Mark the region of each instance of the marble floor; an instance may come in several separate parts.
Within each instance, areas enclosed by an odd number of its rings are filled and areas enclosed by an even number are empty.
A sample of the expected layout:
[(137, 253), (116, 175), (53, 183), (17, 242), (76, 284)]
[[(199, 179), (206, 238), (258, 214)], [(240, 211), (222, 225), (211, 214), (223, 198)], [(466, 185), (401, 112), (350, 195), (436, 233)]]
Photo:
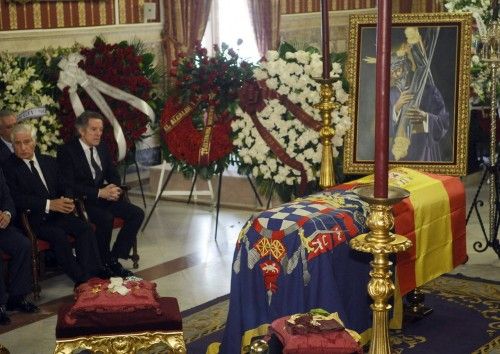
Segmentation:
[[(215, 217), (215, 210), (213, 206), (189, 204), (162, 200), (157, 206), (147, 227), (139, 239), (140, 266), (136, 274), (157, 283), (159, 295), (177, 297), (182, 311), (229, 293), (231, 263), (235, 241), (241, 228), (249, 217), (257, 211), (252, 207), (247, 209), (236, 209), (222, 208), (220, 213), (217, 240), (214, 239)], [(43, 354), (54, 353), (56, 314), (58, 305), (72, 294), (72, 282), (62, 274), (43, 281), (41, 298), (39, 302), (42, 311), (36, 315), (12, 314), (12, 325), (0, 327), (0, 343), (7, 347), (12, 354)], [(476, 253), (472, 248), (472, 243), (482, 239), (477, 219), (474, 215), (467, 226), (469, 262), (457, 268), (454, 272), (500, 281), (500, 259), (490, 248), (484, 253)], [(478, 174), (467, 177), (464, 181), (467, 187), (467, 195), (468, 205), (474, 194), (479, 178)], [(487, 201), (488, 186), (484, 185), (481, 195), (483, 200)], [(131, 196), (136, 205), (142, 205), (142, 199), (136, 194)], [(152, 199), (148, 196), (146, 214), (152, 206)], [(123, 264), (128, 268), (133, 268), (130, 260)], [(488, 215), (486, 203), (483, 214)]]

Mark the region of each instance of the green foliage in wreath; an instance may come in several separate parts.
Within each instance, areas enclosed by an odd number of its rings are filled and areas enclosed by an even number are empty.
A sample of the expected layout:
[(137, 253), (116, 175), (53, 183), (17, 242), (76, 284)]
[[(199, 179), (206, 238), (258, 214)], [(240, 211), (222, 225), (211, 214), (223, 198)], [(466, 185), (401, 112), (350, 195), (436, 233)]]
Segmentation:
[[(171, 164), (174, 169), (179, 171), (186, 177), (190, 178), (196, 173), (202, 178), (207, 179), (224, 171), (233, 160), (229, 157), (234, 149), (232, 142), (232, 134), (230, 125), (235, 116), (238, 105), (237, 101), (239, 88), (252, 77), (252, 64), (241, 59), (236, 51), (223, 42), (221, 46), (214, 45), (212, 57), (208, 54), (208, 50), (197, 43), (192, 54), (178, 53), (177, 59), (173, 61), (170, 73), (172, 80), (168, 95), (168, 99), (183, 107), (194, 101), (199, 102), (189, 118), (188, 117), (166, 136), (162, 146), (164, 159)], [(196, 146), (206, 127), (207, 111), (210, 106), (214, 106), (216, 118), (214, 125), (210, 152), (211, 158), (208, 164), (198, 163), (198, 150)], [(171, 115), (169, 101), (164, 109), (162, 121), (167, 120)], [(190, 142), (196, 142), (190, 146)]]

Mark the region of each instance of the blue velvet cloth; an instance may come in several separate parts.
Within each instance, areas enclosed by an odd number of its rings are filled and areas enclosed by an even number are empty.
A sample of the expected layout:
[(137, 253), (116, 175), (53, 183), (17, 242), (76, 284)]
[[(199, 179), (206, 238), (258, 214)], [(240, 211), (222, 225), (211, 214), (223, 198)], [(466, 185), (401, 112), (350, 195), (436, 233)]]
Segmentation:
[(369, 263), (371, 255), (358, 252), (351, 249), (348, 244), (351, 238), (365, 232), (365, 221), (367, 206), (352, 191), (334, 190), (311, 196), (261, 213), (252, 218), (240, 234), (234, 255), (231, 284), (229, 313), (219, 353), (233, 354), (240, 352), (244, 333), (283, 316), (306, 312), (314, 308), (321, 308), (331, 312), (337, 312), (347, 328), (362, 332), (371, 327), (371, 311), (369, 307), (371, 300), (368, 295), (366, 289), (369, 278)]

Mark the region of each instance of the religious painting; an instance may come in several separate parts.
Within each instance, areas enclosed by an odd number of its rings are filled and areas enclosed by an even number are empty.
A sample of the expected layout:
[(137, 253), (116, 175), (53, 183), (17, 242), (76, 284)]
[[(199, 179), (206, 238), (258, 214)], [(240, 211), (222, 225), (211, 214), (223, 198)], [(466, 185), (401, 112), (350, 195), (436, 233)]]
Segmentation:
[[(452, 175), (466, 175), (469, 112), (468, 108), (472, 19), (469, 14), (426, 13), (422, 14), (401, 14), (392, 16), (389, 104), (389, 167), (404, 166), (428, 172)], [(344, 173), (369, 173), (373, 171), (375, 147), (375, 107), (376, 49), (376, 16), (371, 15), (355, 16), (350, 17), (349, 52), (347, 73), (350, 85), (350, 112), (353, 124), (346, 137), (344, 163)]]

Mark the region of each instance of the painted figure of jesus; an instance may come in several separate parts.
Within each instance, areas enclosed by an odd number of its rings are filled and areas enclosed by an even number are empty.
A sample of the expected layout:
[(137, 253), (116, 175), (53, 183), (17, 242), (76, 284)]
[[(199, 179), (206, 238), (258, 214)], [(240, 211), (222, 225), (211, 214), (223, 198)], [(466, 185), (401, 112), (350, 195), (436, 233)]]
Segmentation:
[(439, 30), (425, 31), (425, 38), (421, 37), (418, 28), (408, 26), (405, 30), (406, 42), (392, 52), (391, 65), (390, 110), (391, 114), (390, 125), (390, 160), (397, 161), (442, 161), (440, 142), (448, 131), (450, 123), (450, 115), (446, 108), (443, 97), (439, 89), (435, 85), (430, 68), (433, 58)]

